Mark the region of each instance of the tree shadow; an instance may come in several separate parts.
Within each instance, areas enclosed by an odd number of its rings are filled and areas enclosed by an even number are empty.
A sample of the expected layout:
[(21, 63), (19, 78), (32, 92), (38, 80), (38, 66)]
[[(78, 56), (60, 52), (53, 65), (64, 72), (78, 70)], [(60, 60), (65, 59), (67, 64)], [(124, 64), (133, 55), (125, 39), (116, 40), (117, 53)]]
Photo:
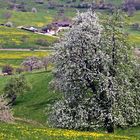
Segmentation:
[(47, 107), (47, 105), (54, 104), (57, 100), (57, 98), (53, 99), (55, 98), (51, 99), (49, 99), (45, 101), (41, 102), (37, 104), (34, 104), (30, 105), (31, 108), (32, 106), (34, 110), (37, 110), (41, 108), (42, 107)]
[(19, 105), (25, 101), (23, 100), (17, 100), (14, 104), (13, 102), (13, 106), (15, 106)]

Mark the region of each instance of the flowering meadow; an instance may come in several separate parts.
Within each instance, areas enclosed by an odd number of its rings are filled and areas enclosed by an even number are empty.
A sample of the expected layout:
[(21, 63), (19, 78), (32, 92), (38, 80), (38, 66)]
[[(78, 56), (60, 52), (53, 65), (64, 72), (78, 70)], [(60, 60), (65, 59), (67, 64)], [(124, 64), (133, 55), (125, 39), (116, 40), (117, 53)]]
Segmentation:
[(52, 53), (49, 51), (0, 51), (0, 66), (7, 64), (14, 65), (12, 66), (17, 66), (21, 64), (22, 60), (26, 58), (31, 56), (42, 57), (50, 55)]
[(43, 47), (43, 49), (47, 49), (55, 40), (55, 38), (53, 37), (36, 34), (34, 34), (30, 32), (19, 29), (13, 28), (4, 27), (0, 26), (0, 48), (19, 48), (17, 49), (26, 48), (31, 48), (38, 49)]
[(42, 127), (41, 128), (22, 125), (20, 124), (1, 124), (0, 131), (0, 140), (136, 140), (136, 138), (125, 136), (121, 136), (113, 134), (98, 133), (94, 132), (84, 132), (69, 130), (54, 129)]

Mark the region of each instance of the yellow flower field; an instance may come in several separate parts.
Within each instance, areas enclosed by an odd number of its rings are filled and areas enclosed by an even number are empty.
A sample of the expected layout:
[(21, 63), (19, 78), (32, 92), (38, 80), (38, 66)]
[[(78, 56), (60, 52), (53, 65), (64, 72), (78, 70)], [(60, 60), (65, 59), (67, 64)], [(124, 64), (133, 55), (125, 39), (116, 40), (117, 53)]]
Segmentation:
[(0, 54), (0, 59), (23, 59), (30, 56), (42, 57), (50, 55), (50, 52), (42, 51), (1, 51)]
[(6, 64), (9, 64), (13, 66), (17, 66), (21, 64), (22, 61), (26, 58), (31, 56), (42, 57), (48, 56), (53, 53), (50, 51), (0, 51), (0, 66), (2, 66)]
[(126, 136), (121, 136), (110, 134), (99, 133), (93, 132), (84, 132), (69, 130), (56, 129), (44, 128), (46, 127), (40, 128), (34, 128), (22, 125), (16, 124), (3, 124), (1, 128), (0, 129), (0, 140), (6, 140), (6, 138), (9, 140), (18, 140), (22, 139), (27, 140), (136, 140), (135, 138), (131, 138)]

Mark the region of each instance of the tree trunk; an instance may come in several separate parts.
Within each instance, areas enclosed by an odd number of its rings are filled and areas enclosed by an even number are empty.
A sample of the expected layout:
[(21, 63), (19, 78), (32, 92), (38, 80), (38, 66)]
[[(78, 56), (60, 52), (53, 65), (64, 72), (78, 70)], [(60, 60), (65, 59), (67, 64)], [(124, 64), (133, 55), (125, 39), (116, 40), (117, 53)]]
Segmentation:
[(15, 95), (11, 96), (11, 99), (10, 97), (11, 101), (9, 101), (7, 105), (9, 105), (13, 106), (13, 104), (14, 104), (17, 97), (18, 96)]
[(114, 124), (112, 120), (108, 115), (105, 119), (105, 126), (108, 133), (114, 133)]
[(32, 65), (31, 67), (30, 65), (30, 71), (34, 70), (33, 69)]

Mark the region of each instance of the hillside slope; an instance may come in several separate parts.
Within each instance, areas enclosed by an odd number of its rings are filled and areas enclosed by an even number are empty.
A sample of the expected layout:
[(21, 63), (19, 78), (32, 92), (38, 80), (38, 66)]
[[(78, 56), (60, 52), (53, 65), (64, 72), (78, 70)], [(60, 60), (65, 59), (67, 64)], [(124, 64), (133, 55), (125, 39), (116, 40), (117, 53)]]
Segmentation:
[[(38, 72), (36, 73), (30, 73), (25, 75), (27, 79), (31, 84), (32, 85), (32, 89), (19, 97), (16, 102), (14, 106), (14, 112), (16, 117), (19, 117), (27, 119), (35, 120), (39, 122), (44, 124), (44, 126), (47, 119), (46, 116), (45, 109), (49, 104), (53, 104), (60, 96), (59, 94), (52, 92), (52, 90), (49, 90), (49, 82), (51, 81), (52, 77), (52, 76), (51, 72)], [(10, 77), (0, 77), (0, 83), (2, 83), (0, 86), (0, 90), (2, 90), (5, 84)]]
[[(65, 140), (94, 140), (92, 139), (101, 140), (139, 140), (140, 136), (139, 132), (140, 128), (139, 127), (135, 128), (130, 128), (125, 130), (119, 129), (116, 131), (114, 135), (110, 135), (101, 133), (97, 133), (81, 132), (65, 130), (55, 129), (51, 129), (47, 127), (47, 122), (46, 124), (47, 118), (46, 111), (48, 107), (48, 105), (51, 105), (56, 101), (61, 98), (61, 94), (55, 93), (50, 89), (49, 88), (49, 82), (51, 81), (52, 77), (52, 73), (50, 72), (34, 72), (36, 73), (31, 73), (25, 74), (26, 77), (31, 84), (32, 85), (32, 89), (24, 94), (18, 97), (17, 101), (13, 107), (14, 115), (18, 123), (14, 124), (8, 124), (0, 123), (0, 140), (5, 140), (9, 139), (13, 140), (18, 139), (16, 140), (21, 140), (21, 136), (22, 136), (24, 140)], [(2, 90), (5, 84), (10, 77), (0, 77), (0, 90)]]

